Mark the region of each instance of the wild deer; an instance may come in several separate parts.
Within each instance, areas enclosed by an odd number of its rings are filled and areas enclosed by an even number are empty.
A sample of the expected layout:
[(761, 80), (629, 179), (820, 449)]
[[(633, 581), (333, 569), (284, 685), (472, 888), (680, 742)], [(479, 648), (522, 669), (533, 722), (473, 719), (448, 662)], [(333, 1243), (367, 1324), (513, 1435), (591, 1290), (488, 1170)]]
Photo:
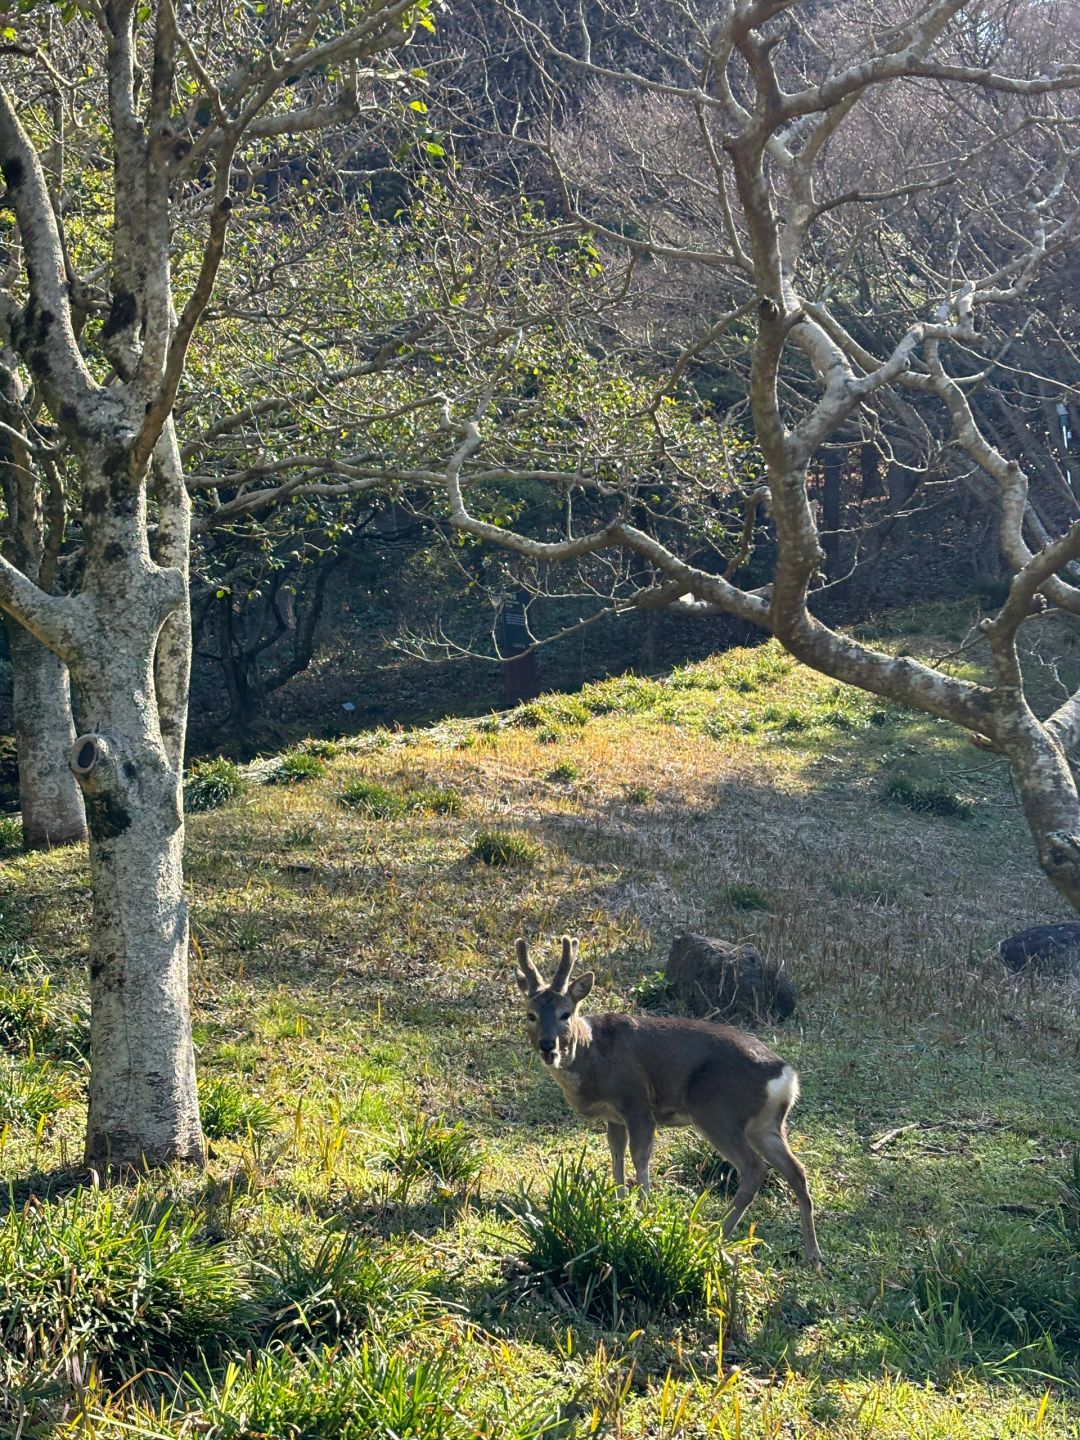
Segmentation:
[(813, 1267), (821, 1262), (805, 1169), (789, 1148), (785, 1121), (800, 1092), (796, 1071), (753, 1035), (706, 1021), (606, 1013), (584, 1017), (579, 1008), (594, 987), (592, 972), (570, 978), (578, 953), (578, 941), (563, 936), (561, 960), (549, 985), (531, 962), (525, 940), (517, 939), (517, 983), (527, 1002), (527, 1035), (571, 1107), (584, 1116), (605, 1120), (615, 1182), (621, 1191), (625, 1185), (625, 1155), (628, 1141), (639, 1186), (647, 1195), (656, 1127), (692, 1125), (738, 1171), (739, 1185), (723, 1228), (725, 1238), (732, 1232), (759, 1190), (771, 1165), (793, 1190), (799, 1206), (805, 1259)]

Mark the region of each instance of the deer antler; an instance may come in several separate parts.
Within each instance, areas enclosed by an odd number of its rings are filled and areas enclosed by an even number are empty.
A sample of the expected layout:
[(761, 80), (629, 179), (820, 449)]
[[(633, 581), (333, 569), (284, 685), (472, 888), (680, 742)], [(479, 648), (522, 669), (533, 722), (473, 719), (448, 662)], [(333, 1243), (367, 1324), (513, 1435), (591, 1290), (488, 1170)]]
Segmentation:
[(564, 992), (572, 969), (577, 957), (578, 942), (567, 936), (563, 936), (561, 941), (562, 949), (561, 959), (552, 981), (552, 989), (559, 993)]
[(529, 957), (527, 942), (519, 937), (516, 941), (516, 952), (519, 969), (518, 976), (518, 983), (521, 988), (531, 994), (543, 988), (543, 982), (541, 977)]

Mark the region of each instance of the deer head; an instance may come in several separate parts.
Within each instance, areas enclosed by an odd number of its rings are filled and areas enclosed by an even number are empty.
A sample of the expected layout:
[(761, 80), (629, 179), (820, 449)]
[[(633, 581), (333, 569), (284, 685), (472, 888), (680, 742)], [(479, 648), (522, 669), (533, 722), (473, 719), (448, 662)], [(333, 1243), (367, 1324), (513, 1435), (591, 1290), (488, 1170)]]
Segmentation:
[(561, 940), (562, 951), (560, 960), (550, 984), (546, 983), (530, 959), (526, 942), (519, 938), (516, 943), (517, 961), (516, 981), (526, 1001), (527, 1030), (530, 1042), (545, 1064), (562, 1069), (573, 1062), (583, 1022), (578, 1018), (578, 1007), (593, 989), (594, 975), (588, 972), (571, 981), (570, 976), (578, 954), (578, 942), (565, 936)]

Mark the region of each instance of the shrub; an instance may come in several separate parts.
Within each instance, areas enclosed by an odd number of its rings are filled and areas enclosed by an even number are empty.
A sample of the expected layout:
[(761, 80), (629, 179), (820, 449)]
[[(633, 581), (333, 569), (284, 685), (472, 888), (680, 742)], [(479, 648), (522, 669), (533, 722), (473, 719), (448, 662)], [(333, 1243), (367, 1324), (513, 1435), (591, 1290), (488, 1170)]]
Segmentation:
[(755, 911), (771, 913), (773, 908), (772, 903), (767, 893), (756, 884), (737, 882), (725, 886), (720, 893), (720, 901), (733, 909), (746, 912)]
[(12, 854), (21, 851), (23, 847), (22, 821), (18, 816), (1, 816), (0, 821), (0, 854)]
[(64, 1069), (41, 1057), (14, 1057), (0, 1055), (0, 1124), (8, 1123), (31, 1128), (43, 1123), (51, 1123), (56, 1114), (72, 1100), (74, 1092), (70, 1076)]
[(484, 829), (476, 833), (469, 853), (471, 858), (493, 867), (525, 866), (534, 862), (541, 852), (527, 837), (515, 832), (504, 832)]
[(237, 1138), (248, 1134), (258, 1137), (268, 1134), (273, 1128), (275, 1119), (274, 1109), (260, 1099), (245, 1092), (228, 1079), (220, 1077), (210, 1077), (199, 1084), (199, 1099), (202, 1128), (209, 1139)]
[(651, 1197), (646, 1207), (634, 1196), (619, 1196), (611, 1180), (587, 1169), (584, 1159), (559, 1164), (552, 1175), (545, 1204), (539, 1208), (527, 1194), (522, 1196), (516, 1207), (520, 1251), (529, 1268), (552, 1280), (577, 1308), (613, 1326), (680, 1313), (693, 1313), (716, 1307), (726, 1315), (729, 1331), (738, 1319), (739, 1305), (733, 1269), (720, 1249), (720, 1228), (700, 1219), (700, 1203), (689, 1210), (672, 1196)]
[(955, 793), (942, 784), (919, 784), (899, 772), (887, 781), (884, 792), (886, 798), (915, 812), (962, 819), (969, 819), (976, 808), (972, 801)]
[(340, 793), (339, 802), (346, 807), (359, 810), (371, 818), (382, 819), (398, 818), (403, 813), (405, 808), (401, 797), (388, 787), (378, 782), (364, 778), (358, 778), (349, 782)]
[(395, 1144), (386, 1154), (386, 1166), (400, 1177), (398, 1198), (404, 1201), (413, 1182), (419, 1179), (431, 1180), (443, 1191), (467, 1191), (475, 1185), (483, 1169), (484, 1159), (479, 1140), (460, 1123), (448, 1125), (440, 1119), (419, 1114), (399, 1126)]
[(383, 1336), (408, 1330), (432, 1310), (434, 1303), (427, 1277), (415, 1263), (402, 1257), (389, 1258), (362, 1236), (333, 1234), (324, 1236), (314, 1249), (299, 1243), (281, 1246), (269, 1261), (259, 1264), (258, 1300), (266, 1315), (264, 1342), (299, 1336), (330, 1339), (376, 1328)]
[(243, 788), (243, 780), (239, 768), (231, 761), (222, 756), (209, 760), (196, 762), (189, 768), (184, 785), (184, 800), (185, 810), (190, 813), (206, 812), (222, 807), (237, 796)]
[(81, 1191), (61, 1201), (10, 1211), (0, 1223), (0, 1346), (12, 1356), (43, 1367), (78, 1358), (84, 1374), (89, 1361), (113, 1375), (131, 1375), (148, 1365), (165, 1363), (201, 1351), (210, 1355), (242, 1342), (254, 1318), (247, 1281), (219, 1246), (198, 1240), (201, 1216), (179, 1217), (132, 1200), (126, 1192)]
[(320, 778), (325, 774), (326, 767), (324, 761), (316, 755), (300, 749), (294, 749), (281, 756), (277, 764), (267, 775), (267, 784), (297, 784)]

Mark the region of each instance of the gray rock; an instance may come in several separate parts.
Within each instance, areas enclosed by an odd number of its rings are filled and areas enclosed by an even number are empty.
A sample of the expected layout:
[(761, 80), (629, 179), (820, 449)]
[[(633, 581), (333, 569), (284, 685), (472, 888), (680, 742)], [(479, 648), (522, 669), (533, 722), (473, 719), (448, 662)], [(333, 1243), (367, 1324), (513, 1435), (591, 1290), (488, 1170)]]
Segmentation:
[(795, 1012), (797, 998), (795, 987), (780, 965), (764, 959), (756, 947), (750, 944), (738, 945), (696, 934), (682, 934), (673, 939), (665, 973), (668, 991), (691, 1013), (721, 1020), (744, 1020), (785, 1019)]
[(1003, 964), (1011, 971), (1018, 972), (1029, 968), (1039, 973), (1058, 974), (1080, 974), (1080, 923), (1061, 923), (1031, 927), (1001, 942), (997, 949)]

